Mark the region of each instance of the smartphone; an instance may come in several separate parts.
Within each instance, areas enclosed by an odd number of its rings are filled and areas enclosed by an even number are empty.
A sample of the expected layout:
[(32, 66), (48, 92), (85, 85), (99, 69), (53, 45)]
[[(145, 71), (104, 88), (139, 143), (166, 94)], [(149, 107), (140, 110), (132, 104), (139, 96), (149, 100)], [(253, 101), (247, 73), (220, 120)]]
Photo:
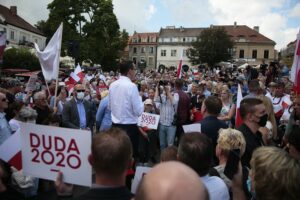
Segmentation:
[(240, 159), (239, 154), (240, 154), (240, 150), (238, 149), (233, 149), (235, 150), (231, 150), (229, 154), (228, 159), (226, 163), (225, 170), (224, 168), (224, 173), (227, 177), (227, 179), (228, 177), (231, 181), (233, 177), (238, 171), (238, 167)]

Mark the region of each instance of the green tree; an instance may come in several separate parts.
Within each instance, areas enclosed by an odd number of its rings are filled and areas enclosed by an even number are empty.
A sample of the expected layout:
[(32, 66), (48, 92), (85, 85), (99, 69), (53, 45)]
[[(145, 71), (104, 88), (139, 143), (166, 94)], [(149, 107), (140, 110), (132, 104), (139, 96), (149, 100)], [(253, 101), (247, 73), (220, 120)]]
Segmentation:
[[(64, 22), (64, 27), (62, 43), (62, 52), (67, 49), (70, 41), (79, 41), (80, 56), (76, 62), (88, 59), (90, 59), (95, 63), (99, 63), (107, 69), (112, 69), (111, 67), (115, 66), (120, 56), (120, 51), (124, 49), (127, 44), (128, 38), (128, 34), (124, 29), (121, 33), (117, 18), (113, 11), (113, 5), (111, 0), (87, 0), (83, 1), (79, 0), (55, 0), (47, 6), (50, 12), (49, 19), (45, 22), (51, 31), (51, 37), (61, 22)], [(44, 27), (40, 23), (41, 30)]]
[(26, 48), (12, 48), (10, 49), (9, 49), (4, 52), (3, 61), (3, 67), (6, 68), (18, 68), (31, 70), (39, 70), (41, 69), (38, 58), (33, 54)]
[(189, 49), (188, 59), (189, 58), (191, 63), (195, 65), (198, 64), (208, 63), (208, 66), (212, 67), (217, 63), (223, 61), (227, 61), (231, 59), (232, 58), (231, 51), (233, 47), (233, 43), (230, 38), (226, 32), (224, 28), (220, 28), (214, 27), (212, 28), (204, 29), (201, 33), (197, 40), (198, 41), (193, 42), (192, 46), (193, 47)]

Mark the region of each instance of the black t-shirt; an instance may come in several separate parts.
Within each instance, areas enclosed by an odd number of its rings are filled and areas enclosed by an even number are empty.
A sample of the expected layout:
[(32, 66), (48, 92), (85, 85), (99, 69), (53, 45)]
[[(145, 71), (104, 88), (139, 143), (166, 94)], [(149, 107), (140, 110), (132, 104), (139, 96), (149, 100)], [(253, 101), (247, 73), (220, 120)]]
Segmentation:
[(252, 155), (255, 149), (264, 145), (263, 142), (262, 138), (262, 134), (258, 131), (254, 134), (251, 130), (246, 124), (242, 124), (238, 129), (240, 131), (241, 131), (245, 139), (246, 143), (246, 147), (245, 152), (242, 157), (241, 161), (243, 166), (246, 166), (250, 168), (250, 161), (252, 157)]
[(40, 108), (36, 106), (34, 106), (33, 109), (36, 110), (38, 115), (37, 114), (36, 124), (43, 124), (43, 122), (47, 119), (50, 114), (50, 109), (47, 107), (46, 107), (43, 109)]
[(74, 200), (99, 200), (97, 199), (106, 200), (129, 200), (133, 198), (133, 194), (125, 187), (118, 187), (104, 188), (99, 187), (101, 188), (93, 188), (88, 191), (85, 193), (79, 196), (74, 198)]

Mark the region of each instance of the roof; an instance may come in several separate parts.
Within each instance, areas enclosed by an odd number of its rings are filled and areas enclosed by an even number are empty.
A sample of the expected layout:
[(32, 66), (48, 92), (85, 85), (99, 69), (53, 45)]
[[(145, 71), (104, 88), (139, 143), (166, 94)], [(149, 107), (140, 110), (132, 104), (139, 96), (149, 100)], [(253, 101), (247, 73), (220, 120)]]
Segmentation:
[(145, 32), (147, 33), (134, 33), (132, 36), (132, 38), (138, 37), (142, 38), (147, 37), (158, 37), (158, 33), (156, 32), (147, 32), (149, 33)]
[(187, 28), (181, 27), (179, 28), (171, 27), (169, 28), (161, 28), (159, 35), (159, 37), (198, 37), (204, 28)]
[(224, 28), (229, 36), (235, 41), (239, 40), (240, 39), (244, 39), (248, 42), (260, 43), (264, 43), (277, 44), (272, 40), (270, 39), (253, 29), (245, 25), (222, 25), (218, 26), (214, 25), (213, 27), (220, 27)]
[(2, 5), (0, 5), (0, 13), (5, 19), (5, 23), (8, 24), (21, 28), (30, 32), (36, 33), (36, 34), (44, 36), (44, 34), (39, 30), (30, 24), (21, 17), (18, 15), (14, 15), (10, 10), (10, 9)]

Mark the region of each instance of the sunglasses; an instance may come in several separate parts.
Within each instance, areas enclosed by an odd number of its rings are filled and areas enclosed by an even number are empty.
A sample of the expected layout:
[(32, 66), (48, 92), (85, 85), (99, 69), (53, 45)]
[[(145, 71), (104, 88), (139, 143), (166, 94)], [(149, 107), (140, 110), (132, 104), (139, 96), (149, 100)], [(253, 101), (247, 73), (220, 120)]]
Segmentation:
[(5, 102), (8, 100), (5, 98), (4, 98), (0, 101)]
[(85, 90), (75, 90), (78, 92), (85, 92)]

